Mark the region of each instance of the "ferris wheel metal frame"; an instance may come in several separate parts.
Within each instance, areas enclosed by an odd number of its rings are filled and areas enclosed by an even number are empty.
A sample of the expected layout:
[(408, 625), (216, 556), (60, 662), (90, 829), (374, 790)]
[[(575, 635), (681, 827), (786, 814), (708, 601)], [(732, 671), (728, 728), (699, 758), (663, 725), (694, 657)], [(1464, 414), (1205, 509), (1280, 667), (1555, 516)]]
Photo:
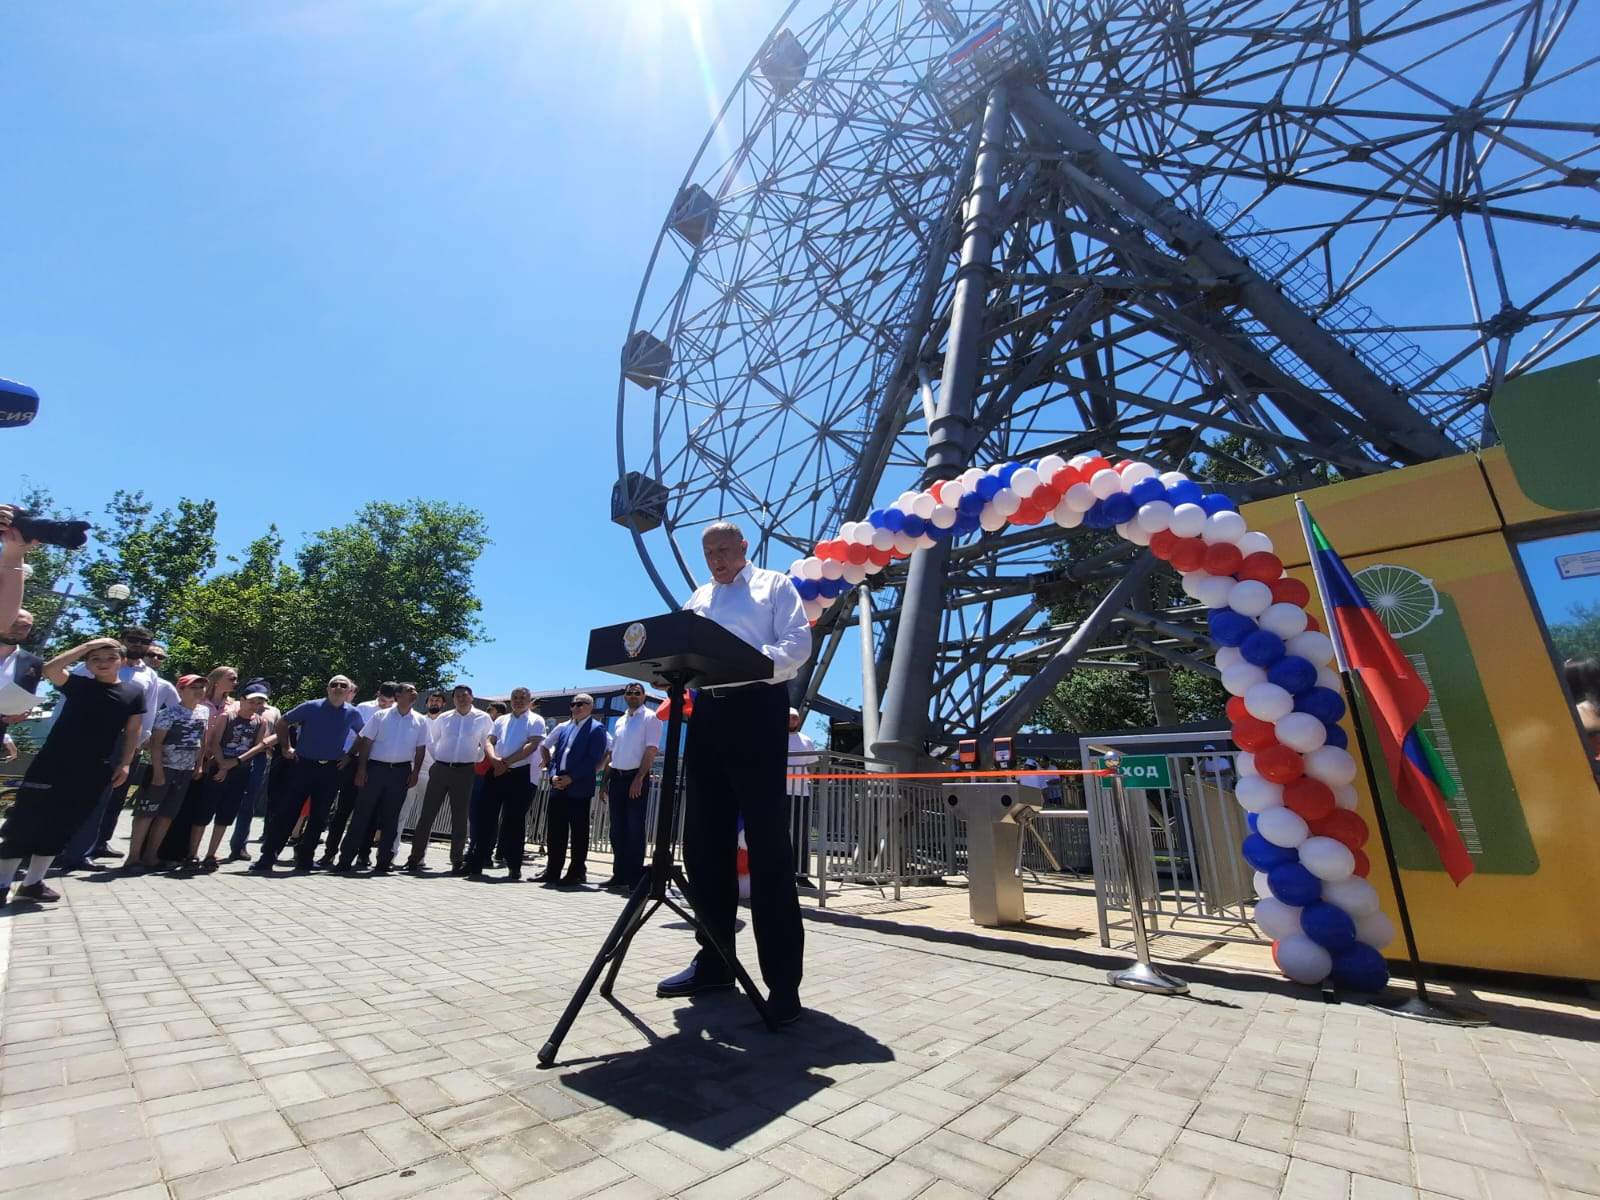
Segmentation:
[[(676, 604), (698, 580), (697, 530), (721, 517), (750, 526), (753, 558), (777, 567), (899, 493), (987, 461), (1097, 450), (1137, 454), (1164, 467), (1220, 461), (1255, 477), (1230, 489), (1241, 499), (1300, 487), (1327, 465), (1349, 477), (1458, 453), (1494, 436), (1486, 406), (1504, 382), (1592, 342), (1600, 319), (1600, 123), (1570, 120), (1570, 101), (1600, 76), (1600, 56), (1573, 47), (1579, 0), (1103, 0), (1099, 3), (794, 0), (730, 94), (678, 189), (654, 246), (622, 351), (613, 508), (663, 599)], [(877, 751), (905, 761), (961, 735), (1013, 733), (1077, 664), (1203, 666), (1204, 626), (1135, 546), (1062, 558), (1059, 529), (1008, 529), (922, 551), (872, 579), (872, 663), (861, 682), (868, 729), (884, 692)], [(817, 623), (818, 650), (795, 699), (843, 714), (820, 688), (847, 624), (840, 604)], [(1056, 624), (1049, 615), (1063, 588), (1108, 588), (1082, 619)]]

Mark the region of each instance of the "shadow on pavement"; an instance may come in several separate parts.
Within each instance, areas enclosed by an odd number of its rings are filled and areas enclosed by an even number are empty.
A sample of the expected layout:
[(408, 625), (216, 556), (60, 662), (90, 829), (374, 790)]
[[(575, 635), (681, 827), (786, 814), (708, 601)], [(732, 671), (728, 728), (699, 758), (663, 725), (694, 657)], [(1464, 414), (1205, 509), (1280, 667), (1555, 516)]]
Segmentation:
[(563, 1086), (635, 1118), (642, 1118), (711, 1146), (726, 1148), (802, 1104), (837, 1081), (827, 1073), (830, 1067), (891, 1062), (894, 1052), (860, 1029), (810, 1009), (798, 1023), (773, 1034), (755, 1020), (746, 998), (733, 992), (702, 997), (674, 1011), (675, 1031), (657, 1038), (633, 1016), (629, 1019), (653, 1038), (651, 1045), (584, 1065), (574, 1064), (559, 1077)]

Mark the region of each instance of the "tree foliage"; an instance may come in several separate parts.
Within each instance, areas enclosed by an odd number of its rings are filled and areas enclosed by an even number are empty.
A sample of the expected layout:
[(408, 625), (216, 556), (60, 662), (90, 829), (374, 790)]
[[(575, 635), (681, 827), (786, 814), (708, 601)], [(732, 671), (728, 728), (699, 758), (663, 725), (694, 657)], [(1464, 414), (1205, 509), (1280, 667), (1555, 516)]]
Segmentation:
[(89, 593), (102, 597), (110, 585), (120, 582), (130, 588), (131, 599), (110, 625), (134, 623), (161, 630), (174, 618), (185, 590), (216, 565), (216, 506), (213, 500), (180, 499), (177, 508), (157, 511), (141, 492), (116, 491), (106, 510), (107, 521), (96, 525), (96, 541), (88, 561), (80, 568), (83, 581)]
[(1574, 603), (1568, 610), (1567, 620), (1550, 624), (1549, 629), (1558, 659), (1600, 658), (1600, 602)]

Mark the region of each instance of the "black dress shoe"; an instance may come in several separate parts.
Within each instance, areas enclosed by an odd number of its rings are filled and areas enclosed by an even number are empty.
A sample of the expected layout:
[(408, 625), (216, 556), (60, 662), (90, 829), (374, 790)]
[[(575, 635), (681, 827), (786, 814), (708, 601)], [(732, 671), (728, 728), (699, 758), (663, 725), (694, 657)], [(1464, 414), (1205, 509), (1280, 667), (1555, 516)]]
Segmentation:
[(508, 869), (507, 880), (513, 882), (522, 881), (522, 876), (520, 868), (513, 868)]
[(546, 884), (556, 884), (559, 880), (559, 872), (547, 869), (538, 875), (533, 877), (531, 881), (535, 883)]
[(389, 875), (392, 869), (391, 864), (384, 862), (380, 862), (373, 867), (371, 872), (373, 876), (378, 876)]
[(114, 850), (107, 843), (100, 843), (91, 850), (87, 856), (90, 859), (95, 859), (117, 857), (123, 857), (120, 853)]
[(264, 859), (262, 859), (252, 864), (248, 869), (248, 873), (263, 875), (272, 875), (274, 864)]
[(229, 864), (242, 861), (247, 862), (251, 860), (251, 856), (246, 852), (242, 851), (232, 851), (223, 861)]
[(608, 889), (627, 887), (626, 881), (617, 876), (613, 875), (600, 883), (598, 886), (603, 889)]
[(711, 991), (733, 989), (736, 981), (730, 976), (713, 974), (700, 969), (698, 960), (684, 970), (659, 982), (656, 991), (657, 996), (663, 998), (685, 997)]
[(336, 864), (333, 857), (326, 855), (315, 861), (315, 866), (324, 870), (330, 870), (334, 868)]
[(577, 872), (569, 870), (559, 881), (561, 886), (568, 887), (574, 887), (583, 886), (587, 883), (586, 872)]
[(769, 1011), (775, 1024), (783, 1027), (797, 1022), (803, 1013), (797, 990), (772, 991), (767, 1001)]
[(18, 898), (43, 903), (52, 903), (60, 900), (60, 894), (41, 881), (33, 884), (19, 887), (16, 894)]

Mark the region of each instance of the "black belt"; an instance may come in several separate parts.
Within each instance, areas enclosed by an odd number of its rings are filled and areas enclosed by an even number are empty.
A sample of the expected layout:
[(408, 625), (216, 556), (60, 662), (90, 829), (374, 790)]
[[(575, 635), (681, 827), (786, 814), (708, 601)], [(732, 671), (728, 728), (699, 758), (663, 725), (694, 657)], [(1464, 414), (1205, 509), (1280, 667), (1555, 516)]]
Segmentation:
[(477, 765), (476, 761), (468, 761), (464, 760), (460, 761), (439, 760), (435, 759), (433, 765), (446, 766), (463, 766), (474, 767)]
[(340, 761), (337, 759), (307, 759), (302, 757), (298, 760), (307, 765), (317, 766), (336, 765)]
[(379, 766), (395, 768), (400, 767), (411, 767), (410, 760), (393, 761), (385, 760), (369, 760), (369, 766)]
[(709, 696), (714, 699), (723, 699), (757, 688), (769, 688), (783, 685), (773, 683), (757, 682), (722, 687), (712, 687), (699, 689), (697, 694)]

